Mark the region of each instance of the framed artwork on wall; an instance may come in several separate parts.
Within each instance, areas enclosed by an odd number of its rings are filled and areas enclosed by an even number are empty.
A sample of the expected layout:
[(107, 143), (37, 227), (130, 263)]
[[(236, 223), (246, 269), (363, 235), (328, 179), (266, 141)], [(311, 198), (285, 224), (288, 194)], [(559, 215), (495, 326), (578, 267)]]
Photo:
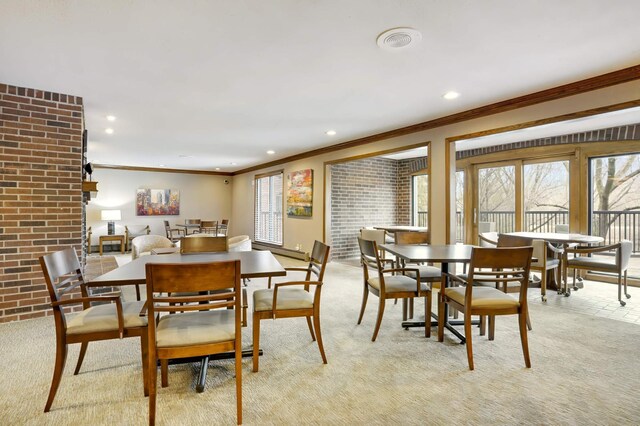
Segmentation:
[(312, 217), (313, 184), (313, 169), (305, 169), (288, 174), (287, 210), (287, 217)]
[(140, 216), (163, 215), (180, 215), (180, 204), (179, 191), (174, 189), (146, 189), (142, 188), (137, 190), (136, 199), (136, 215)]

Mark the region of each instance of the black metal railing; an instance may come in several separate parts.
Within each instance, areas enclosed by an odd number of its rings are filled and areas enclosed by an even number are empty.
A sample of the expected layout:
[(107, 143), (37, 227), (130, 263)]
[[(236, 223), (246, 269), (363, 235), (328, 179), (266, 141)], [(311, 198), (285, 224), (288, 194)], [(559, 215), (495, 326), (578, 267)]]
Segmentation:
[(592, 222), (591, 226), (593, 235), (602, 236), (605, 240), (604, 244), (614, 244), (626, 239), (631, 241), (633, 245), (633, 252), (640, 252), (640, 211), (609, 211), (594, 211), (592, 215)]

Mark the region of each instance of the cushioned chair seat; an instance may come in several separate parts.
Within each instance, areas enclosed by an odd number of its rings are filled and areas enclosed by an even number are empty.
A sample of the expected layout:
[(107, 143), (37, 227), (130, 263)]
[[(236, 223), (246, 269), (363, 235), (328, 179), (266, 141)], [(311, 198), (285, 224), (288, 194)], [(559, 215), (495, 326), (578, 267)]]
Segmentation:
[[(416, 280), (407, 276), (399, 275), (394, 276), (385, 276), (384, 280), (385, 284), (385, 292), (396, 292), (417, 291)], [(377, 276), (376, 278), (370, 278), (368, 281), (369, 284), (378, 290), (380, 290), (380, 280)], [(423, 283), (420, 284), (421, 291), (427, 291), (427, 286)]]
[[(495, 288), (496, 284), (496, 282), (494, 281), (490, 281), (474, 280), (473, 286), (478, 286), (491, 287)], [(520, 286), (520, 282), (516, 281), (511, 281), (506, 283), (508, 288), (513, 288), (518, 287)], [(457, 276), (461, 278), (465, 281), (469, 279), (467, 274), (458, 274)], [(499, 286), (502, 287), (503, 283), (499, 283)]]
[[(472, 308), (495, 308), (499, 309), (504, 308), (517, 307), (520, 305), (519, 300), (497, 289), (489, 287), (474, 287), (473, 291)], [(445, 289), (445, 294), (450, 298), (456, 302), (464, 305), (466, 287), (455, 287)]]
[(600, 258), (594, 257), (579, 256), (581, 257), (572, 258), (567, 261), (567, 267), (571, 268), (574, 266), (587, 267), (592, 267), (597, 268), (601, 270), (606, 269), (617, 273), (618, 269), (615, 263), (615, 258), (614, 256), (611, 262), (604, 261)]
[(217, 309), (216, 310), (196, 312), (180, 313), (172, 315), (166, 315), (161, 318), (156, 328), (157, 348), (165, 347), (184, 346), (213, 343), (227, 341), (235, 339), (235, 310)]
[[(78, 334), (94, 332), (118, 330), (118, 320), (116, 306), (115, 302), (91, 307), (77, 314), (67, 322), (67, 334)], [(124, 328), (147, 326), (147, 316), (139, 316), (140, 312), (144, 304), (144, 300), (137, 302), (128, 302), (122, 304), (123, 310)]]
[[(279, 288), (277, 297), (278, 297), (276, 309), (278, 310), (301, 309), (313, 308), (313, 295), (301, 288)], [(254, 306), (254, 312), (272, 310), (273, 298), (273, 289), (262, 289), (255, 291), (253, 294)]]
[[(404, 267), (409, 268), (415, 268), (419, 269), (420, 277), (421, 281), (427, 280), (430, 281), (440, 281), (442, 274), (441, 269), (437, 267), (425, 265), (416, 265), (408, 264)], [(416, 274), (413, 272), (407, 272), (407, 276), (412, 277), (410, 278), (415, 278)]]

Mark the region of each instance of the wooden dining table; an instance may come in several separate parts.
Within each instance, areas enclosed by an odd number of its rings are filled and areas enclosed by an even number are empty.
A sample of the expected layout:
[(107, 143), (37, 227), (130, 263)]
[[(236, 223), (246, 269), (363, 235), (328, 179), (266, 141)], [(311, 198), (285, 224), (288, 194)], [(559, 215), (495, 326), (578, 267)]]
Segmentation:
[[(441, 264), (441, 270), (443, 274), (449, 273), (450, 268), (450, 264), (459, 263), (468, 263), (471, 258), (471, 253), (474, 246), (470, 245), (457, 244), (443, 245), (432, 245), (420, 244), (412, 245), (382, 244), (381, 248), (406, 262), (413, 263), (436, 262)], [(464, 320), (449, 320), (447, 305), (445, 305), (445, 327), (460, 339), (463, 345), (466, 341), (464, 336), (453, 327), (456, 326), (464, 325)], [(426, 317), (424, 321), (403, 321), (402, 326), (406, 328), (411, 327), (420, 327), (425, 326)], [(436, 326), (438, 318), (436, 314), (432, 313), (433, 321), (431, 321), (431, 326)], [(443, 285), (448, 286), (448, 280), (445, 275)]]
[[(244, 251), (242, 252), (202, 253), (194, 254), (185, 254), (175, 253), (171, 254), (142, 256), (113, 270), (93, 279), (85, 284), (89, 287), (112, 287), (145, 284), (146, 280), (145, 264), (150, 263), (178, 263), (176, 264), (236, 260), (240, 260), (241, 278), (264, 278), (286, 276), (286, 271), (270, 251)], [(225, 354), (218, 354), (210, 357), (193, 359), (187, 358), (172, 360), (172, 364), (200, 361), (201, 365), (198, 381), (196, 385), (196, 392), (204, 391), (209, 358), (214, 359), (226, 358)], [(246, 349), (242, 351), (242, 357), (249, 357), (253, 355), (252, 349)], [(231, 353), (229, 357), (234, 357)]]

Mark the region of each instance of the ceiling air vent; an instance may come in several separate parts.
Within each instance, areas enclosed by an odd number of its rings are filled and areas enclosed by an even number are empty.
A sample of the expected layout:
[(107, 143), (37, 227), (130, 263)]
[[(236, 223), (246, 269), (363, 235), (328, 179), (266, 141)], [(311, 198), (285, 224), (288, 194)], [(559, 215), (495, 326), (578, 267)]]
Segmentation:
[(406, 49), (415, 45), (422, 39), (421, 33), (411, 28), (402, 27), (398, 28), (394, 28), (386, 31), (379, 35), (377, 39), (377, 43), (380, 48), (387, 50), (397, 50)]

